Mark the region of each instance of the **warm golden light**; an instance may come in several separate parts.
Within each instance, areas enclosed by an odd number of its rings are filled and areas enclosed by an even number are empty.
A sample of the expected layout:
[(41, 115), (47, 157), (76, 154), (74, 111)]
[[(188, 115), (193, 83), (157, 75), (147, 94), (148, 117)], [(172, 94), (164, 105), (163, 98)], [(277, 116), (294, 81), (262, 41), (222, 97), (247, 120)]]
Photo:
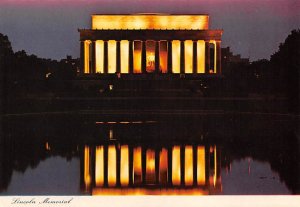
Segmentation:
[(120, 159), (120, 180), (121, 186), (128, 186), (129, 182), (129, 150), (127, 145), (122, 145), (120, 151), (121, 151), (120, 154), (121, 158)]
[(216, 186), (217, 176), (217, 153), (216, 146), (214, 146), (214, 186)]
[(153, 150), (147, 150), (146, 153), (146, 183), (150, 184), (154, 184), (156, 179), (155, 178), (155, 151)]
[(134, 47), (133, 49), (134, 53), (133, 57), (134, 61), (134, 68), (133, 72), (136, 73), (141, 73), (141, 50), (142, 46), (141, 41), (134, 41)]
[(146, 71), (149, 72), (154, 72), (155, 70), (155, 42), (153, 41), (147, 41), (146, 44)]
[(172, 184), (175, 185), (180, 185), (181, 181), (181, 175), (180, 154), (180, 146), (174, 146), (172, 150)]
[(168, 62), (167, 57), (167, 50), (168, 52), (167, 45), (167, 41), (160, 41), (159, 52), (159, 53), (160, 69), (161, 73), (167, 73), (167, 66)]
[(114, 139), (113, 130), (111, 128), (109, 131), (109, 139), (112, 140)]
[(121, 58), (121, 73), (129, 73), (129, 41), (127, 40), (123, 40), (121, 41), (120, 42)]
[(175, 29), (182, 30), (207, 30), (209, 27), (208, 23), (209, 21), (209, 15), (179, 15), (157, 14), (136, 14), (134, 15), (92, 15), (92, 29), (105, 29), (109, 30), (122, 29), (126, 30), (127, 29), (131, 30), (148, 29), (162, 29), (171, 30)]
[(185, 48), (185, 73), (193, 73), (193, 41), (191, 40), (187, 40), (184, 42)]
[(183, 189), (185, 188), (177, 189), (162, 189), (152, 188), (154, 189), (148, 188), (100, 188), (96, 188), (92, 190), (92, 195), (136, 195), (134, 196), (141, 195), (186, 195), (190, 196), (195, 195), (195, 196), (204, 195), (208, 195), (210, 191), (197, 188), (193, 188)]
[(172, 67), (173, 65), (172, 72), (175, 73), (180, 73), (180, 42), (179, 40), (175, 40), (173, 41), (172, 42)]
[(97, 40), (95, 44), (96, 44), (96, 73), (104, 73), (104, 41), (100, 40)]
[(108, 43), (108, 73), (116, 73), (116, 41), (114, 40), (109, 40)]
[(198, 146), (197, 149), (197, 181), (198, 185), (204, 185), (206, 180), (205, 175), (206, 177), (205, 172), (205, 147), (203, 146)]
[(216, 146), (211, 146), (210, 149), (210, 159), (213, 160), (213, 165), (211, 165), (209, 166), (210, 170), (209, 181), (210, 185), (216, 186), (217, 178), (217, 155)]
[[(111, 144), (107, 146), (101, 145), (91, 149), (88, 145), (84, 147), (83, 156), (83, 176), (84, 190), (88, 191), (92, 190), (92, 194), (105, 195), (195, 195), (206, 194), (216, 190), (220, 187), (221, 179), (218, 174), (217, 169), (218, 165), (217, 148), (214, 144), (208, 149), (209, 153), (207, 155), (205, 146), (198, 146), (188, 145), (184, 146), (176, 145), (169, 149), (164, 147), (155, 149), (151, 148), (144, 148), (137, 146), (131, 148), (126, 144)], [(170, 181), (168, 176), (171, 173)], [(105, 185), (107, 180), (108, 187)]]
[(95, 178), (96, 186), (103, 186), (104, 182), (104, 147), (102, 146), (97, 146), (96, 149), (95, 167)]
[(86, 40), (85, 42), (84, 40), (84, 73), (90, 73), (90, 46), (91, 42), (90, 40)]
[(217, 57), (216, 52), (216, 41), (214, 40), (210, 40), (209, 43), (214, 45), (213, 49), (214, 53), (214, 59), (213, 68), (211, 64), (211, 68), (210, 68), (212, 71), (212, 73), (216, 73), (216, 61), (217, 63), (216, 59), (216, 55)]
[(50, 146), (48, 142), (46, 142), (45, 147), (47, 151), (51, 150)]
[(160, 158), (159, 163), (159, 182), (162, 184), (166, 184), (168, 179), (168, 151), (164, 148), (160, 151), (159, 160)]
[(138, 148), (134, 148), (133, 153), (133, 181), (136, 185), (136, 183), (141, 183), (142, 181), (142, 160), (141, 155), (142, 157), (142, 151), (141, 147), (136, 147)]
[(200, 40), (198, 41), (197, 42), (197, 66), (198, 64), (197, 69), (197, 73), (205, 73), (205, 41), (201, 40)]
[(91, 182), (90, 164), (90, 150), (89, 146), (85, 146), (84, 153), (84, 181), (86, 189), (90, 188)]
[(185, 177), (185, 185), (192, 185), (193, 183), (193, 147), (191, 146), (186, 146), (185, 149), (185, 175), (184, 173)]
[(116, 163), (116, 149), (115, 145), (111, 145), (109, 146), (108, 147), (108, 185), (111, 186), (115, 186), (116, 184)]

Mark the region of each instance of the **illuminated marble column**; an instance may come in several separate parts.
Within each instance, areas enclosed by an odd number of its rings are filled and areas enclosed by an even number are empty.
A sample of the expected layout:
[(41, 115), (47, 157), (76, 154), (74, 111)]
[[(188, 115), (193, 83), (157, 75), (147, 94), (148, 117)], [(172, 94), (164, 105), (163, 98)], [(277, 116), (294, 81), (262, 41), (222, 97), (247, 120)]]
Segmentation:
[(141, 56), (141, 67), (142, 65), (141, 69), (142, 73), (146, 73), (146, 41), (140, 41), (142, 42), (141, 49), (142, 50), (141, 53), (142, 51)]
[(91, 43), (91, 64), (90, 73), (92, 74), (96, 72), (96, 42), (93, 40)]
[(108, 41), (106, 40), (104, 40), (104, 68), (103, 66), (104, 70), (104, 74), (107, 74), (108, 72)]
[(80, 41), (80, 73), (82, 74), (84, 73), (84, 69), (85, 53), (84, 41)]
[(111, 74), (115, 74), (116, 72), (116, 49), (117, 51), (116, 46), (116, 41), (114, 40), (109, 40), (108, 43), (108, 73)]
[(104, 64), (103, 59), (104, 61), (103, 55), (104, 57), (104, 45), (103, 40), (97, 40), (96, 43), (96, 68), (95, 73), (102, 73), (102, 74), (104, 73), (104, 69), (103, 68)]
[(216, 70), (215, 70), (217, 74), (221, 74), (221, 41), (216, 41)]
[(131, 40), (129, 40), (129, 49), (128, 47), (129, 53), (129, 61), (128, 59), (129, 63), (129, 73), (132, 74), (133, 72), (133, 66), (134, 68), (133, 59), (133, 41)]
[(121, 71), (121, 57), (120, 44), (120, 40), (116, 40), (116, 73), (120, 73)]
[(210, 45), (209, 41), (205, 41), (205, 74), (208, 74), (210, 69)]
[(184, 45), (185, 41), (180, 41), (180, 73), (183, 74), (185, 73), (185, 43)]
[(193, 43), (193, 74), (196, 74), (198, 69), (197, 68), (198, 65), (197, 60), (198, 55), (197, 54), (197, 40), (194, 40)]
[(129, 41), (127, 40), (121, 40), (120, 43), (120, 73), (127, 73), (128, 75), (129, 71)]
[(167, 44), (167, 55), (168, 53), (167, 57), (168, 55), (167, 62), (168, 66), (167, 67), (167, 73), (172, 73), (172, 41), (168, 41)]
[(90, 73), (90, 45), (91, 41), (89, 40), (85, 40), (84, 43), (84, 73), (86, 74)]
[(160, 41), (155, 41), (155, 72), (158, 73), (160, 72), (160, 67), (159, 69), (160, 65), (160, 60), (159, 56), (160, 58), (160, 54), (159, 47)]
[(199, 73), (204, 74), (205, 72), (205, 42), (204, 40), (200, 40), (198, 41), (197, 42), (197, 66), (198, 64), (197, 69), (197, 73)]

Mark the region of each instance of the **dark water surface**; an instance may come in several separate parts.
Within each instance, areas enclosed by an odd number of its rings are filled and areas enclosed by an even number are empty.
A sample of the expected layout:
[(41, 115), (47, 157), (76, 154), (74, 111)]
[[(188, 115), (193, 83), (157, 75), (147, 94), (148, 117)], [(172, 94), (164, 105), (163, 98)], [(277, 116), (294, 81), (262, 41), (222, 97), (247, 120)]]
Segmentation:
[(284, 115), (217, 113), (212, 114), (196, 113), (185, 113), (157, 115), (153, 114), (144, 115), (130, 114), (115, 115), (93, 114), (54, 114), (32, 114), (4, 117), (2, 121), (0, 153), (0, 195), (7, 195), (112, 195), (138, 195), (142, 194), (187, 195), (226, 194), (234, 195), (243, 194), (299, 194), (300, 161), (299, 156), (299, 131), (297, 117)]

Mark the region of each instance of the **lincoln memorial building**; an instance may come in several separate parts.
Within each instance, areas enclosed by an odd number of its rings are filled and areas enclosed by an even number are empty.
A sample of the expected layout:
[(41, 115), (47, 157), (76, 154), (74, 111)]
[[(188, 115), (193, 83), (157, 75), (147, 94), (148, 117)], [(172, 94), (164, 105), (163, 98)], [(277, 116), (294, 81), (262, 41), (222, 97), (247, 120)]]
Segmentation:
[(221, 74), (221, 42), (222, 30), (209, 30), (209, 15), (205, 14), (180, 15), (164, 14), (150, 14), (106, 15), (92, 15), (91, 29), (79, 29), (80, 35), (80, 53), (81, 61), (80, 74), (144, 74), (148, 73), (165, 74), (195, 74), (199, 75), (208, 74)]

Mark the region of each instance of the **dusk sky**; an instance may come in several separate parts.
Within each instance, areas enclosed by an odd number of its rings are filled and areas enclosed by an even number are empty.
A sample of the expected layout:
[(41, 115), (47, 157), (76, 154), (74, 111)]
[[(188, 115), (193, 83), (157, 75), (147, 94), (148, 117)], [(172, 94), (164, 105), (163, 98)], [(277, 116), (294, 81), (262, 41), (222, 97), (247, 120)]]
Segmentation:
[(29, 54), (33, 54), (45, 58), (60, 59), (68, 55), (75, 57), (79, 57), (79, 37), (78, 28), (90, 28), (91, 14), (100, 13), (108, 14), (137, 13), (163, 13), (186, 14), (191, 13), (196, 14), (206, 13), (210, 15), (210, 29), (224, 29), (222, 47), (230, 46), (234, 54), (240, 54), (244, 57), (249, 57), (251, 61), (264, 58), (269, 59), (271, 54), (278, 50), (279, 43), (283, 42), (292, 29), (300, 29), (300, 0), (185, 0), (83, 0), (0, 0), (0, 33), (7, 34), (12, 44), (14, 52), (23, 49)]

